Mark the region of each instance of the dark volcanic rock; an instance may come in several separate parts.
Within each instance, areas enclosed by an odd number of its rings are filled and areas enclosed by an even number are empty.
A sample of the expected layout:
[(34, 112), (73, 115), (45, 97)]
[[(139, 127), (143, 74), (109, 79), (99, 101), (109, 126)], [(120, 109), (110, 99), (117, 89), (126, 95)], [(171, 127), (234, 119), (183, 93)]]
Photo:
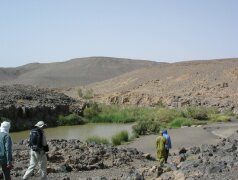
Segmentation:
[[(121, 166), (128, 165), (136, 159), (142, 160), (146, 160), (142, 152), (135, 150), (123, 148), (118, 148), (114, 146), (110, 145), (101, 145), (93, 143), (87, 144), (75, 139), (67, 140), (60, 140), (57, 139), (48, 141), (49, 146), (50, 150), (48, 154), (48, 173), (63, 173), (84, 171), (88, 171), (96, 169), (105, 169), (113, 167), (117, 167), (120, 168)], [(13, 172), (17, 177), (17, 174), (21, 175), (24, 173), (23, 170), (27, 169), (29, 154), (29, 148), (25, 145), (15, 145), (14, 151), (13, 155), (15, 160), (15, 164), (22, 164), (20, 168), (14, 168)], [(129, 177), (141, 177), (135, 170)]]
[[(218, 180), (229, 179), (237, 179), (238, 175), (238, 153), (237, 148), (232, 148), (238, 146), (238, 134), (237, 132), (228, 138), (223, 140), (215, 146), (203, 145), (199, 148), (197, 147), (193, 147), (189, 150), (181, 154), (177, 153), (169, 156), (169, 163), (162, 166), (160, 166), (158, 162), (147, 159), (146, 158), (143, 153), (131, 148), (120, 148), (110, 145), (100, 145), (92, 143), (88, 144), (77, 140), (53, 140), (47, 141), (50, 147), (50, 151), (48, 154), (48, 165), (47, 170), (51, 179), (62, 179), (66, 177), (73, 179), (79, 179), (82, 177), (86, 179), (113, 179), (117, 180), (122, 179), (155, 179), (162, 180), (169, 179), (174, 180), (178, 179), (185, 180), (195, 180), (199, 179), (206, 180), (214, 179)], [(29, 160), (29, 148), (25, 144), (21, 145), (15, 145), (13, 157), (15, 158), (14, 167), (12, 173), (15, 179), (21, 179), (22, 176), (27, 167)], [(178, 161), (175, 159), (181, 158), (183, 155), (183, 161)], [(83, 176), (84, 173), (88, 171), (87, 175)], [(102, 173), (103, 171), (107, 173)]]
[(47, 89), (40, 89), (32, 86), (18, 85), (13, 85), (11, 86), (0, 86), (0, 117), (3, 117), (9, 119), (13, 122), (12, 127), (13, 130), (17, 130), (28, 129), (38, 121), (43, 120), (50, 126), (54, 126), (56, 123), (56, 119), (60, 115), (67, 115), (73, 113), (77, 113), (75, 114), (81, 115), (85, 106), (85, 103), (76, 100), (65, 95), (61, 93), (54, 92), (53, 90)]

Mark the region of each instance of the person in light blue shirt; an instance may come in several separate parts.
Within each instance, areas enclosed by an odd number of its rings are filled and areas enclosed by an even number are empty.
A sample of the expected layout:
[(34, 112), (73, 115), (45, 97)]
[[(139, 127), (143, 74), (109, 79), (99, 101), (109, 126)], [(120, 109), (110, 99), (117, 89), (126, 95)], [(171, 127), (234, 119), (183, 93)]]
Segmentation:
[(5, 121), (1, 123), (0, 130), (0, 165), (2, 168), (3, 173), (4, 177), (4, 180), (9, 180), (11, 179), (10, 175), (10, 171), (12, 168), (12, 142), (11, 138), (9, 134), (10, 124), (10, 122)]
[(168, 133), (166, 129), (164, 130), (163, 131), (163, 137), (165, 137), (167, 142), (165, 146), (166, 155), (165, 158), (165, 163), (167, 163), (168, 155), (169, 155), (169, 151), (172, 147), (171, 139), (169, 134)]

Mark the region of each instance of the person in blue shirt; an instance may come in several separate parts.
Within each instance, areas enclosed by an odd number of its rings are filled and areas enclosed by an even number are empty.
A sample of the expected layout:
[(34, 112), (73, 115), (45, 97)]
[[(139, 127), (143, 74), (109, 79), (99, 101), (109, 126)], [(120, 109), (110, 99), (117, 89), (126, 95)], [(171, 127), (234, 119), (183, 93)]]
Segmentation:
[(5, 180), (11, 180), (10, 173), (11, 168), (12, 170), (12, 142), (11, 138), (9, 134), (10, 124), (10, 122), (5, 121), (1, 123), (0, 130), (0, 166), (2, 166), (2, 169), (4, 177)]
[(165, 149), (166, 153), (165, 158), (165, 163), (167, 163), (168, 155), (169, 155), (169, 151), (172, 147), (171, 139), (169, 134), (168, 133), (166, 129), (164, 130), (163, 131), (163, 138), (164, 136), (167, 142), (165, 145)]

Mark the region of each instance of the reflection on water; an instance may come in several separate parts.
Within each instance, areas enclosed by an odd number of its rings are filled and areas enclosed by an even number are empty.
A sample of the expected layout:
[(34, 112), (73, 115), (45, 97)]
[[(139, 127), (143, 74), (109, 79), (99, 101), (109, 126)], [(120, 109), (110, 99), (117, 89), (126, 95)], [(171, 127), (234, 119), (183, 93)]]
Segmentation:
[[(132, 132), (132, 124), (116, 124), (96, 123), (88, 123), (90, 124), (71, 126), (63, 126), (52, 128), (46, 128), (45, 131), (47, 140), (48, 139), (80, 139), (81, 141), (85, 141), (88, 137), (92, 136), (96, 136), (108, 138), (111, 138), (114, 134), (123, 130), (126, 130), (131, 136)], [(29, 137), (30, 130), (26, 130), (28, 131), (23, 131), (19, 132), (11, 133), (10, 134), (14, 142), (17, 142), (21, 140), (25, 139)]]

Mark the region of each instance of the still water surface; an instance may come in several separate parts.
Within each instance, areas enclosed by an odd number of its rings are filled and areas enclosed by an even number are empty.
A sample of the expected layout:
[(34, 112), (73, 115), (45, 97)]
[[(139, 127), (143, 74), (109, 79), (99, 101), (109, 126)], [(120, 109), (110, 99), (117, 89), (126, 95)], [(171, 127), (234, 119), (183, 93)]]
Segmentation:
[[(83, 125), (67, 126), (61, 126), (53, 128), (47, 128), (44, 130), (46, 135), (47, 140), (48, 139), (78, 139), (82, 141), (85, 141), (88, 137), (92, 136), (96, 136), (103, 137), (110, 139), (114, 134), (123, 130), (129, 131), (128, 132), (130, 136), (132, 133), (132, 125), (134, 124), (114, 124), (108, 123), (110, 124), (104, 123), (90, 123), (88, 124)], [(10, 133), (11, 137), (14, 142), (18, 142), (29, 137), (30, 130), (26, 130), (28, 131), (25, 131)]]

